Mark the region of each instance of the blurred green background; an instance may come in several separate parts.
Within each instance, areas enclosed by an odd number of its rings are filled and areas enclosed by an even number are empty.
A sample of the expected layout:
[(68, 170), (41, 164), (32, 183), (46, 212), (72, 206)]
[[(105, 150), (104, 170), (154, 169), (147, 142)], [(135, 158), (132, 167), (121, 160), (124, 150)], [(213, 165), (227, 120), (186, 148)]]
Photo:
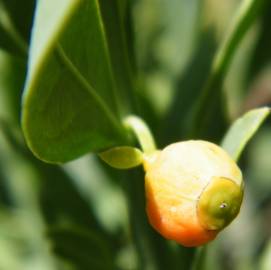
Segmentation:
[[(173, 243), (164, 241), (149, 227), (144, 209), (144, 181), (141, 169), (126, 172), (114, 170), (103, 164), (95, 155), (91, 154), (61, 166), (48, 165), (35, 159), (25, 146), (20, 127), (20, 105), (27, 64), (27, 51), (35, 5), (35, 1), (0, 0), (0, 270), (108, 269), (192, 269), (229, 269), (245, 270), (254, 269), (267, 270), (271, 269), (271, 124), (269, 118), (243, 153), (240, 165), (243, 171), (246, 186), (244, 203), (240, 215), (231, 226), (221, 233), (215, 241), (208, 246), (206, 261), (199, 267), (190, 265), (188, 258), (196, 257), (198, 252), (193, 249), (183, 249)], [(225, 120), (212, 119), (208, 132), (189, 133), (189, 111), (196, 102), (208, 75), (215, 52), (229, 30), (241, 1), (233, 0), (221, 1), (211, 0), (130, 0), (126, 24), (129, 29), (131, 50), (134, 54), (134, 68), (136, 76), (138, 112), (149, 125), (160, 148), (170, 143), (191, 138), (205, 138), (219, 143), (229, 123), (248, 109), (271, 104), (271, 3), (267, 4), (245, 36), (237, 50), (223, 85), (223, 103), (226, 108)], [(166, 260), (165, 244), (173, 253)], [(167, 264), (173, 257), (175, 263)]]

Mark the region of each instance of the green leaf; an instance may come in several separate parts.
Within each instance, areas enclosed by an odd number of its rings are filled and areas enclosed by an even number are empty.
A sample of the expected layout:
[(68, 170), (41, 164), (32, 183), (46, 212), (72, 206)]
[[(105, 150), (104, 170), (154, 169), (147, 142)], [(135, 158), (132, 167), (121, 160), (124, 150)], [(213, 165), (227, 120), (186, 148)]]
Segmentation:
[(56, 1), (40, 0), (37, 4), (33, 31), (31, 41), (29, 66), (23, 99), (22, 118), (23, 131), (28, 145), (37, 157), (48, 162), (65, 162), (76, 158), (90, 151), (96, 152), (125, 142), (124, 130), (119, 119), (119, 113), (117, 95), (112, 75), (112, 71), (107, 42), (103, 23), (98, 2), (94, 0), (81, 1), (77, 0), (66, 0)]
[(247, 32), (253, 24), (267, 2), (267, 0), (243, 0), (231, 28), (217, 52), (213, 62), (210, 74), (205, 86), (198, 100), (193, 113), (192, 119), (191, 136), (204, 134), (204, 130), (211, 130), (216, 117), (216, 111), (221, 110), (221, 106), (226, 103), (221, 101), (221, 94), (224, 80), (230, 67), (231, 62), (240, 43)]
[(100, 270), (106, 270), (113, 269), (113, 262), (110, 251), (107, 246), (102, 237), (94, 231), (87, 231), (83, 229), (75, 227), (70, 227), (72, 228), (62, 226), (49, 229), (48, 235), (53, 242), (53, 249), (56, 254), (74, 265), (75, 269), (82, 270), (87, 270), (91, 269)]
[(120, 169), (127, 169), (135, 167), (140, 165), (143, 161), (143, 154), (139, 149), (132, 147), (125, 146), (121, 147), (115, 147), (101, 153), (99, 153), (100, 158), (104, 161), (109, 165), (115, 168)]
[(257, 131), (270, 112), (270, 109), (266, 107), (258, 109), (255, 109), (248, 112), (234, 122), (226, 134), (221, 144), (223, 148), (227, 151), (234, 160), (238, 160), (244, 148), (248, 142), (253, 136)]

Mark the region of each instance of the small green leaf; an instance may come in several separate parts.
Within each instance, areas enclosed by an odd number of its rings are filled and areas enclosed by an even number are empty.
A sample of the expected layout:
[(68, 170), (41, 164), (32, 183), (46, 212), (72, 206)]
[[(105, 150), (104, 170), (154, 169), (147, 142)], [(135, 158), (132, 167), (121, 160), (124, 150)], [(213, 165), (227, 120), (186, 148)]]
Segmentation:
[(223, 148), (227, 151), (234, 160), (238, 160), (245, 146), (248, 142), (253, 136), (266, 118), (270, 114), (270, 109), (266, 107), (258, 109), (255, 109), (248, 112), (233, 123), (229, 130), (226, 134), (221, 144)]
[(115, 168), (120, 169), (127, 169), (135, 167), (141, 165), (143, 161), (143, 154), (139, 149), (132, 147), (126, 146), (122, 146), (124, 147), (115, 147), (103, 152), (99, 154), (100, 158), (104, 161), (109, 165)]
[(123, 144), (126, 140), (125, 131), (119, 119), (119, 111), (115, 85), (112, 75), (113, 74), (109, 55), (109, 50), (106, 35), (98, 1), (92, 0), (81, 1), (77, 0), (61, 0), (56, 2), (52, 0), (39, 0), (37, 6), (31, 40), (29, 66), (23, 99), (22, 116), (22, 125), (27, 144), (32, 151), (38, 158), (51, 163), (64, 162), (74, 159), (90, 151), (97, 152), (103, 149)]

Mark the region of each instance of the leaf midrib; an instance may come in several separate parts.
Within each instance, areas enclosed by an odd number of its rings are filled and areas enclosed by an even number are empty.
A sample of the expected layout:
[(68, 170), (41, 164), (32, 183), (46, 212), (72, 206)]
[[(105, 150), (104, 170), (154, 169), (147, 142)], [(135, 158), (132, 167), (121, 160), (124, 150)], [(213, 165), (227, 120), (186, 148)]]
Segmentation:
[(118, 120), (117, 119), (111, 111), (103, 99), (98, 95), (96, 90), (95, 89), (89, 82), (81, 73), (69, 58), (60, 44), (58, 44), (56, 48), (56, 52), (59, 60), (60, 60), (62, 64), (64, 64), (67, 69), (71, 74), (74, 77), (84, 90), (86, 90), (100, 108), (104, 113), (113, 126), (121, 133), (121, 127)]

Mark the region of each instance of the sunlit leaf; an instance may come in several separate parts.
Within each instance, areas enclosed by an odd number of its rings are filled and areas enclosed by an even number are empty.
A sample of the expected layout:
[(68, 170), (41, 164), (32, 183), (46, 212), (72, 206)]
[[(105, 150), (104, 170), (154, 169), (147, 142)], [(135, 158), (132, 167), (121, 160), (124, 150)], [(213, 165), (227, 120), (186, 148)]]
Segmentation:
[(233, 123), (229, 130), (226, 134), (221, 144), (224, 149), (229, 153), (234, 160), (238, 160), (244, 148), (248, 142), (253, 136), (257, 131), (270, 112), (270, 109), (266, 107), (258, 109), (255, 109), (248, 112)]
[(101, 153), (99, 153), (100, 158), (104, 161), (109, 165), (115, 168), (122, 169), (127, 169), (132, 168), (138, 166), (142, 164), (143, 158), (143, 154), (139, 149), (132, 147), (124, 146), (122, 147), (115, 147)]
[[(216, 111), (221, 110), (221, 106), (225, 106), (226, 100), (221, 94), (224, 80), (227, 74), (237, 49), (247, 32), (253, 24), (265, 5), (269, 1), (263, 0), (244, 0), (241, 4), (236, 16), (234, 19), (230, 29), (223, 42), (219, 48), (214, 59), (209, 77), (198, 100), (193, 113), (192, 122), (191, 135), (200, 135), (205, 133), (204, 130), (209, 130), (213, 128), (213, 125), (216, 120)], [(223, 97), (224, 102), (220, 102)]]
[(40, 0), (37, 4), (33, 32), (31, 40), (29, 67), (23, 100), (22, 117), (22, 123), (25, 137), (29, 147), (37, 157), (48, 162), (64, 162), (75, 158), (91, 151), (97, 151), (124, 143), (124, 131), (119, 120), (118, 106), (119, 102), (113, 79), (110, 59), (103, 21), (101, 16), (99, 2), (92, 0), (83, 1), (75, 0), (66, 0), (56, 1)]

